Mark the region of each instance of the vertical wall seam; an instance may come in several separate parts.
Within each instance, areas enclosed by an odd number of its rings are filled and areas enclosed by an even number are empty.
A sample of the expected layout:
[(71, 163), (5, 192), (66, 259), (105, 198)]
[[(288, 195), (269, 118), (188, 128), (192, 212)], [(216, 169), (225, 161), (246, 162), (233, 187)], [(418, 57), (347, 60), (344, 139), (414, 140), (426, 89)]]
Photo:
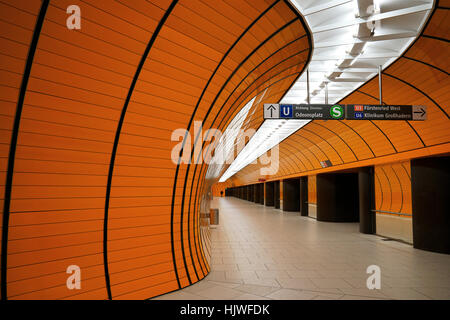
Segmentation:
[(381, 171), (382, 171), (386, 178), (388, 182), (390, 194), (390, 200), (389, 209), (386, 211), (392, 211), (392, 197), (393, 199), (392, 192), (392, 188), (391, 183), (389, 177), (386, 173), (382, 166), (380, 166)]
[[(166, 12), (158, 24), (142, 56), (129, 89), (120, 117), (117, 128), (110, 161), (107, 184), (106, 188), (104, 217), (103, 234), (103, 252), (106, 288), (107, 289), (108, 299), (112, 300), (108, 263), (107, 245), (108, 239), (108, 220), (111, 186), (117, 150), (122, 128), (128, 105), (141, 71), (151, 49), (157, 37), (165, 22), (171, 13), (178, 1), (179, 0), (173, 0)], [(174, 266), (177, 281), (179, 284), (178, 272), (177, 274), (176, 265)], [(174, 223), (171, 220), (171, 225)]]
[(397, 174), (396, 171), (395, 167), (392, 165), (391, 164), (391, 169), (392, 169), (395, 176), (399, 183), (401, 192), (401, 205), (399, 211), (399, 213), (401, 213), (403, 208), (404, 196), (403, 197), (404, 193), (403, 186), (401, 182), (401, 180)]
[(11, 201), (12, 185), (14, 170), (16, 150), (20, 125), (21, 116), (29, 79), (38, 42), (50, 0), (43, 0), (41, 6), (37, 19), (30, 46), (19, 93), (16, 111), (12, 133), (9, 153), (7, 174), (5, 186), (4, 206), (3, 210), (2, 237), (1, 268), (1, 292), (2, 300), (7, 300), (7, 254), (8, 234), (10, 210)]
[[(377, 173), (376, 174), (376, 170), (374, 170), (374, 175), (380, 187), (380, 194), (381, 196), (380, 211), (383, 206), (384, 200), (383, 194), (383, 190), (381, 182)], [(375, 201), (375, 209), (377, 209), (376, 206), (376, 198)]]

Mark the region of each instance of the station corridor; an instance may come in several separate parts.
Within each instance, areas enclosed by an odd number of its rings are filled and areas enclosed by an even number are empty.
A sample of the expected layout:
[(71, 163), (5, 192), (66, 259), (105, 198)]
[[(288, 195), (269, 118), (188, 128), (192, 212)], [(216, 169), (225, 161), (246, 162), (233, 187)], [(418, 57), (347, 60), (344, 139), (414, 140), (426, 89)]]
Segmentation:
[[(154, 299), (180, 299), (193, 300), (204, 299), (237, 300), (280, 299), (306, 300), (315, 299), (343, 299), (347, 300), (368, 299), (398, 299), (407, 300), (450, 299), (450, 256), (414, 249), (411, 245), (396, 241), (387, 241), (382, 236), (359, 234), (358, 223), (337, 223), (319, 222), (312, 218), (306, 217), (234, 198), (213, 198), (212, 207), (219, 208), (220, 216), (220, 225), (211, 229), (212, 251), (210, 274), (202, 281), (179, 291), (161, 296)], [(369, 275), (365, 271), (369, 265), (378, 265), (381, 270), (381, 290), (367, 290), (366, 281)]]
[(0, 0), (0, 300), (129, 300), (194, 299), (247, 299), (300, 300), (407, 299), (429, 300), (450, 299), (450, 0)]

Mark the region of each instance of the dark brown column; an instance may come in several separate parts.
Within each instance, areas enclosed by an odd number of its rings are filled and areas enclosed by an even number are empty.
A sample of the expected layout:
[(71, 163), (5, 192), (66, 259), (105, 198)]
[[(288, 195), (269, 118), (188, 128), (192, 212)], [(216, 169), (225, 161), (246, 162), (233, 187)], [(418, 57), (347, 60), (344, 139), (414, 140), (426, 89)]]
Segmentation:
[(417, 159), (411, 160), (412, 205), (413, 227), (413, 244), (415, 248), (442, 253), (450, 254), (450, 172), (449, 167), (450, 161), (450, 157), (438, 157)]
[(265, 185), (265, 205), (268, 206), (274, 206), (274, 182), (266, 182)]
[(283, 211), (292, 211), (296, 212), (300, 211), (300, 180), (298, 179), (285, 179), (287, 180), (283, 180)]
[(300, 178), (300, 211), (302, 216), (308, 216), (308, 177), (306, 176)]
[(358, 184), (358, 177), (357, 173), (332, 173), (328, 174), (321, 174), (317, 175), (317, 221), (342, 222), (359, 222), (359, 207)]
[(376, 215), (374, 211), (375, 207), (374, 200), (375, 202), (374, 185), (374, 167), (364, 167), (359, 169), (358, 174), (359, 203), (359, 212), (360, 232), (367, 234), (376, 234)]
[(280, 208), (280, 181), (275, 181), (274, 186), (274, 207), (278, 209)]

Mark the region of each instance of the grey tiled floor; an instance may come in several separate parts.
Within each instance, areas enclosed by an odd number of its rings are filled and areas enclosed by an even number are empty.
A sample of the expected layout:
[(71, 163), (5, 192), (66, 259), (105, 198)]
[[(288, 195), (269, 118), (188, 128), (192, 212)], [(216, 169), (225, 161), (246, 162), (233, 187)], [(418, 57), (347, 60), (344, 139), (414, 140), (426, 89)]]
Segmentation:
[[(334, 223), (318, 222), (313, 219), (233, 198), (215, 198), (211, 206), (220, 209), (220, 225), (212, 228), (212, 249), (211, 272), (204, 280), (178, 291), (161, 296), (156, 299), (252, 299), (395, 299), (450, 299), (450, 255), (438, 254), (415, 249), (409, 245), (394, 241), (383, 241), (381, 237), (361, 234), (356, 223)], [(381, 269), (381, 290), (369, 290), (366, 286), (367, 277), (366, 268), (370, 265), (378, 265)]]

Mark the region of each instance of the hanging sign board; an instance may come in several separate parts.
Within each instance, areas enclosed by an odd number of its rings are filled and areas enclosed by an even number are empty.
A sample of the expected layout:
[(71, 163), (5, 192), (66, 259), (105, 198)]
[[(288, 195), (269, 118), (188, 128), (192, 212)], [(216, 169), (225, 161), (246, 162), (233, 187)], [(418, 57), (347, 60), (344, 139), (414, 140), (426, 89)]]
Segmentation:
[(422, 121), (427, 119), (427, 106), (397, 105), (387, 105), (341, 104), (264, 104), (264, 119), (289, 119), (322, 120), (399, 120)]

